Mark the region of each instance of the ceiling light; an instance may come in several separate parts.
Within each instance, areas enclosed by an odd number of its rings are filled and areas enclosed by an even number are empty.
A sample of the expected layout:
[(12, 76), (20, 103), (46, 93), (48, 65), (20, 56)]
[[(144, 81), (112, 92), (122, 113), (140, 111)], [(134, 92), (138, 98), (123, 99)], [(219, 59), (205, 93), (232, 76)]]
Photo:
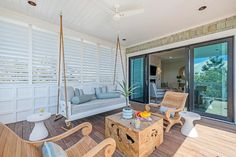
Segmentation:
[(202, 6), (197, 10), (201, 11), (205, 10), (207, 7), (208, 6)]
[(169, 55), (169, 59), (172, 59), (174, 57), (170, 56)]
[(30, 4), (32, 6), (36, 6), (37, 4), (36, 5), (36, 0), (28, 0), (28, 4)]

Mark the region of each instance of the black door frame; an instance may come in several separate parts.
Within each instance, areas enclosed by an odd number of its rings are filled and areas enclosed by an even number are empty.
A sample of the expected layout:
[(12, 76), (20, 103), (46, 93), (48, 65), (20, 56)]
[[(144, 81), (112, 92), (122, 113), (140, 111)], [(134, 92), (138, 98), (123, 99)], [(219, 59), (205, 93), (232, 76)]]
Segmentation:
[[(234, 47), (233, 48), (234, 38), (232, 37), (226, 37), (228, 38), (224, 38), (213, 40), (195, 44), (189, 46), (189, 56), (190, 62), (189, 67), (190, 65), (189, 72), (190, 70), (189, 77), (190, 87), (188, 88), (192, 89), (189, 94), (190, 94), (189, 99), (190, 97), (190, 108), (189, 106), (190, 111), (193, 111), (200, 114), (204, 116), (218, 119), (233, 122), (234, 120), (234, 80), (233, 82), (234, 76), (234, 69), (233, 65), (234, 65), (233, 57), (234, 57), (233, 53)], [(227, 67), (228, 65), (227, 82), (227, 106), (228, 104), (227, 114), (228, 116), (226, 117), (214, 114), (206, 113), (205, 113), (194, 111), (194, 72), (193, 74), (194, 68), (193, 64), (194, 56), (194, 48), (211, 45), (214, 44), (223, 43), (221, 42), (226, 42), (228, 43), (227, 47), (228, 45), (227, 51), (228, 49), (228, 62)]]
[(191, 44), (183, 46), (173, 48), (169, 49), (161, 50), (162, 51), (151, 52), (146, 54), (130, 57), (129, 58), (129, 69), (128, 67), (129, 73), (129, 86), (130, 84), (130, 59), (133, 58), (143, 56), (147, 56), (148, 60), (147, 59), (145, 67), (146, 66), (145, 70), (147, 70), (146, 73), (146, 87), (145, 92), (147, 97), (145, 99), (146, 102), (144, 103), (149, 103), (149, 79), (148, 81), (149, 73), (148, 67), (149, 65), (149, 55), (156, 53), (160, 53), (180, 48), (185, 48), (186, 52), (187, 61), (186, 74), (186, 78), (188, 86), (187, 87), (188, 93), (189, 93), (187, 109), (190, 111), (192, 111), (192, 104), (193, 98), (191, 92), (191, 85), (192, 83), (190, 82), (191, 76), (190, 72), (191, 70), (190, 64), (191, 56), (190, 47), (196, 45), (205, 43), (207, 44), (210, 42), (214, 42), (222, 40), (229, 39), (231, 40), (229, 45), (229, 52), (231, 52), (231, 56), (233, 57), (229, 57), (231, 63), (228, 68), (230, 70), (231, 76), (229, 82), (233, 82), (232, 83), (231, 85), (232, 89), (228, 94), (231, 98), (230, 103), (232, 107), (231, 108), (230, 114), (232, 118), (228, 119), (228, 118), (217, 117), (213, 117), (211, 118), (215, 118), (228, 121), (234, 121), (234, 110), (235, 106), (234, 101), (234, 81), (233, 83), (234, 77), (234, 63), (233, 59), (234, 55), (234, 36), (228, 36), (228, 37), (216, 39), (198, 43), (196, 44)]
[(149, 73), (148, 67), (149, 63), (149, 55), (147, 54), (143, 54), (145, 55), (140, 55), (132, 57), (129, 57), (129, 64), (128, 71), (129, 81), (128, 79), (129, 83), (129, 88), (131, 84), (131, 60), (133, 59), (140, 58), (144, 58), (144, 67), (143, 82), (143, 90), (144, 96), (143, 101), (132, 100), (131, 97), (132, 96), (129, 96), (129, 100), (132, 101), (142, 103), (148, 103), (149, 94), (148, 89), (149, 91), (149, 83), (148, 79)]

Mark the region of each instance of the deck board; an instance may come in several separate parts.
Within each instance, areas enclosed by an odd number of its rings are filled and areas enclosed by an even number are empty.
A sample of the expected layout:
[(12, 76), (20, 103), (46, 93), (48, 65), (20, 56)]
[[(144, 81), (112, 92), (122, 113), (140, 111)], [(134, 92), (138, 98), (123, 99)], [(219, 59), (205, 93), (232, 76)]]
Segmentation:
[[(187, 138), (182, 135), (180, 131), (181, 127), (177, 125), (168, 133), (164, 133), (164, 142), (158, 149), (154, 151), (151, 157), (236, 157), (236, 126), (232, 124), (228, 124), (220, 122), (207, 119), (203, 119), (195, 123), (199, 134), (199, 138)], [(74, 121), (73, 120), (73, 125), (77, 125), (86, 122), (90, 122), (93, 127), (93, 131), (91, 137), (97, 142), (101, 142), (104, 138), (104, 121), (105, 117), (121, 111), (121, 109), (116, 110), (97, 115)], [(9, 124), (8, 123), (9, 128), (16, 132), (20, 137), (27, 140), (31, 131), (33, 127), (33, 124), (25, 121)], [(54, 136), (60, 134), (64, 132), (60, 127), (65, 126), (63, 118), (55, 122), (53, 117), (49, 118), (51, 119), (46, 120), (45, 124), (49, 132), (49, 137)], [(77, 133), (57, 143), (64, 149), (71, 146), (81, 138), (81, 133)], [(123, 155), (117, 150), (113, 157), (122, 157)], [(134, 108), (141, 110), (140, 106), (134, 106)]]

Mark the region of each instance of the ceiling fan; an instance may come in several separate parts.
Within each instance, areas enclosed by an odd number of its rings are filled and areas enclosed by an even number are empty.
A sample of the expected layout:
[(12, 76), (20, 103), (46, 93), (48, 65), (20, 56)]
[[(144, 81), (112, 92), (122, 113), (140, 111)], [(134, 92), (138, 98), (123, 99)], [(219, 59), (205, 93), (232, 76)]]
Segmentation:
[(106, 10), (106, 12), (107, 12), (112, 15), (114, 21), (117, 21), (124, 17), (134, 16), (135, 15), (140, 14), (144, 12), (144, 9), (142, 8), (133, 9), (124, 11), (120, 11), (120, 4), (118, 3), (116, 3), (112, 9), (111, 9), (100, 3), (96, 1), (99, 6), (100, 6)]

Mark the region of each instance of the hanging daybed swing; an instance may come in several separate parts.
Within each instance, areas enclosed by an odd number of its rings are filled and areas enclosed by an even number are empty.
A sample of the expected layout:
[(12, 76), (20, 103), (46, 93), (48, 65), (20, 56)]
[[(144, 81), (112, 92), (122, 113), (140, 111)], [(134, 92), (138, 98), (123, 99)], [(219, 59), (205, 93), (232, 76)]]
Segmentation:
[[(55, 120), (57, 120), (63, 117), (63, 115), (66, 119), (65, 121), (67, 128), (72, 128), (71, 121), (89, 116), (108, 111), (120, 108), (125, 106), (125, 101), (123, 101), (111, 102), (113, 101), (107, 102), (111, 104), (107, 107), (101, 108), (94, 108), (93, 110), (81, 113), (81, 112), (74, 114), (72, 105), (70, 101), (68, 101), (68, 91), (66, 77), (66, 71), (64, 51), (64, 39), (62, 21), (62, 15), (60, 15), (60, 39), (59, 50), (59, 54), (58, 79), (57, 84), (58, 88), (57, 97), (57, 112)], [(122, 55), (120, 42), (119, 35), (117, 36), (116, 45), (115, 63), (114, 67), (113, 84), (114, 86), (116, 83), (116, 77), (118, 55), (120, 55), (122, 70), (124, 79), (126, 82), (126, 76), (124, 68), (123, 56)], [(62, 89), (61, 84), (61, 67), (62, 65), (64, 83)], [(63, 100), (61, 100), (62, 98), (60, 97), (62, 91), (64, 96)], [(83, 104), (79, 105), (76, 106), (83, 106)], [(97, 104), (92, 104), (95, 105)]]

